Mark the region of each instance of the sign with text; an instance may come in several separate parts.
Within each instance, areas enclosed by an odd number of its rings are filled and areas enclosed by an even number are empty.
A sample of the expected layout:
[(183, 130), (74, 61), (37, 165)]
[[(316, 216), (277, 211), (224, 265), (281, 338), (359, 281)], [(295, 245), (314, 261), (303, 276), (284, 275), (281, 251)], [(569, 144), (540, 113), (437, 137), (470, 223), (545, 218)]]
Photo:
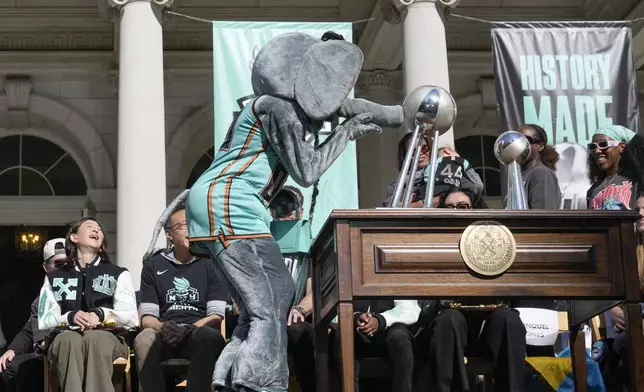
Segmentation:
[(558, 326), (558, 313), (554, 310), (534, 308), (515, 308), (519, 311), (521, 320), (524, 324), (526, 329), (526, 344), (532, 346), (552, 346), (555, 342), (559, 331)]
[(508, 23), (494, 23), (492, 28), (495, 80), (500, 129), (499, 133), (516, 129), (523, 124), (537, 124), (543, 127), (547, 134), (549, 144), (553, 144), (560, 156), (556, 172), (564, 195), (564, 208), (586, 208), (585, 201), (586, 192), (590, 186), (586, 173), (586, 146), (595, 130), (601, 126), (619, 124), (637, 132), (639, 128), (639, 116), (630, 22), (512, 22)]

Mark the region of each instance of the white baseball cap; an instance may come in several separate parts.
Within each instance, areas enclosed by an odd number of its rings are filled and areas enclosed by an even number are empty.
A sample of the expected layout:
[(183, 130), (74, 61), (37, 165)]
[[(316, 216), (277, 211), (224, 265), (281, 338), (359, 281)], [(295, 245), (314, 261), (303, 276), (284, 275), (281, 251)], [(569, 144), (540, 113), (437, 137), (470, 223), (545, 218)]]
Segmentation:
[(44, 261), (49, 260), (53, 256), (61, 254), (65, 254), (65, 238), (56, 238), (48, 241), (45, 245), (43, 251), (43, 255)]

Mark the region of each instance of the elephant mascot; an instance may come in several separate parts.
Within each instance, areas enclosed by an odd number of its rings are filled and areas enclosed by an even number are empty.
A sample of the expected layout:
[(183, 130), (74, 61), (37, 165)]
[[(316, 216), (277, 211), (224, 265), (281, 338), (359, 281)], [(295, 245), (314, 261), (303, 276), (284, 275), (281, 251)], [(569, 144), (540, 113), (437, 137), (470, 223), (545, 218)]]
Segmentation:
[[(262, 47), (254, 61), (251, 77), (255, 98), (247, 104), (233, 123), (213, 162), (190, 189), (177, 197), (163, 214), (155, 229), (153, 243), (173, 210), (185, 201), (191, 252), (196, 255), (213, 258), (220, 278), (239, 307), (240, 317), (231, 339), (218, 360), (213, 376), (213, 391), (287, 391), (288, 380), (286, 319), (294, 296), (294, 284), (278, 247), (270, 232), (271, 217), (268, 207), (271, 200), (290, 175), (299, 186), (313, 186), (316, 195), (317, 181), (345, 149), (349, 142), (371, 133), (382, 131), (381, 127), (400, 127), (404, 120), (401, 106), (383, 106), (365, 100), (348, 98), (358, 78), (363, 62), (363, 54), (359, 48), (336, 33), (328, 32), (320, 38), (301, 33), (289, 33), (277, 36)], [(318, 133), (325, 121), (334, 121), (339, 117), (347, 118), (320, 145)], [(152, 243), (146, 255), (152, 252)]]

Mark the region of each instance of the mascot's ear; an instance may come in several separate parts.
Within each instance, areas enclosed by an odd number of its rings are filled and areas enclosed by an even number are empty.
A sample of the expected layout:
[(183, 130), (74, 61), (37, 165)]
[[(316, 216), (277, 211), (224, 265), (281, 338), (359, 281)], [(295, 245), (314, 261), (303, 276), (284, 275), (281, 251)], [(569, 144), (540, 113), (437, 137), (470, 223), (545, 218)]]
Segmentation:
[(310, 35), (302, 33), (286, 33), (273, 38), (261, 48), (254, 60), (251, 75), (252, 87), (256, 95), (269, 95), (291, 100), (295, 100), (295, 93), (294, 89), (296, 76), (300, 65), (311, 47), (321, 41)]
[(324, 120), (336, 113), (353, 88), (359, 76), (363, 61), (363, 55), (358, 46), (343, 40), (329, 40), (324, 42), (319, 42), (311, 46), (302, 59), (295, 78), (295, 99), (309, 117), (318, 120)]

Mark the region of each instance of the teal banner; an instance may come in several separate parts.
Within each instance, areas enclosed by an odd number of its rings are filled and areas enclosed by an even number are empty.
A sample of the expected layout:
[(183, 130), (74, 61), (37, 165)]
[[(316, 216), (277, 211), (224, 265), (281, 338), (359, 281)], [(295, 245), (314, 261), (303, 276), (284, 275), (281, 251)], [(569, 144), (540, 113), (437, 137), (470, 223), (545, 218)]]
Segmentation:
[[(240, 111), (254, 96), (251, 84), (251, 72), (254, 59), (261, 47), (274, 37), (286, 33), (297, 31), (320, 37), (327, 31), (333, 31), (344, 36), (347, 41), (352, 41), (352, 23), (256, 22), (213, 22), (214, 134), (215, 155), (223, 141), (230, 125)], [(312, 227), (313, 237), (317, 234), (333, 209), (358, 208), (357, 169), (355, 143), (351, 142), (345, 151), (322, 177), (319, 183), (319, 190)], [(308, 219), (312, 188), (300, 188), (305, 198), (304, 217)], [(321, 134), (321, 143), (336, 124), (327, 123)], [(290, 178), (287, 184), (297, 186)]]

